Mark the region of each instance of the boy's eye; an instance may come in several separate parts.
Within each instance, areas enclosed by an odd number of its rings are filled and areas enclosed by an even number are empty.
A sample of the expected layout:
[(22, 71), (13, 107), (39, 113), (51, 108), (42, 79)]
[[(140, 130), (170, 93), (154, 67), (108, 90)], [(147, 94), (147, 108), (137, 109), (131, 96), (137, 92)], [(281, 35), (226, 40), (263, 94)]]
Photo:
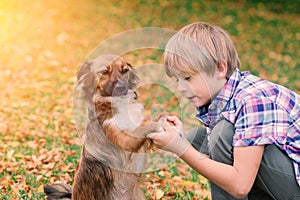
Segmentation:
[(185, 78), (183, 79), (187, 81), (190, 80), (191, 76), (187, 77), (183, 77)]

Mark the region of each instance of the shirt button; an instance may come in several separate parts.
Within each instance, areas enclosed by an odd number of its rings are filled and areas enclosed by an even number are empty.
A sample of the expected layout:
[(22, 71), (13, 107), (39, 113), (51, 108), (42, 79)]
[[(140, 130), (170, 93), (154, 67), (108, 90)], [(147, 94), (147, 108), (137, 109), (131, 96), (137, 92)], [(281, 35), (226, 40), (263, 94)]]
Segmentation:
[(213, 103), (210, 107), (210, 109), (215, 109), (216, 108), (214, 104)]

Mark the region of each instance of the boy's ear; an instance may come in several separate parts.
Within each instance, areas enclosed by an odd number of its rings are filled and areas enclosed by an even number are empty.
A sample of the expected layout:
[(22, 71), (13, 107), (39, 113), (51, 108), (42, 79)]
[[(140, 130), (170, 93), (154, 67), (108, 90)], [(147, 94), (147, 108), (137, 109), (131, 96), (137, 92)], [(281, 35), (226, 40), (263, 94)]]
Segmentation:
[(219, 79), (226, 78), (227, 70), (228, 70), (227, 65), (227, 64), (226, 60), (223, 59), (219, 61), (218, 60), (216, 72), (217, 74), (217, 78)]

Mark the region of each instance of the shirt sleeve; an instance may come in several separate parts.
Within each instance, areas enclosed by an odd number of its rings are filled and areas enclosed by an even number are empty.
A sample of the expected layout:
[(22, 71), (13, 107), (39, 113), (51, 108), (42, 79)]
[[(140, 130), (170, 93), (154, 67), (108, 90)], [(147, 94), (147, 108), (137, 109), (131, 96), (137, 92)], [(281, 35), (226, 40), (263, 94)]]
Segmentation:
[(288, 129), (289, 123), (289, 117), (287, 113), (284, 109), (280, 108), (277, 104), (267, 98), (261, 99), (253, 97), (247, 100), (244, 100), (236, 111), (235, 123), (235, 134), (233, 138), (233, 146), (250, 146), (259, 145), (272, 144), (276, 143), (281, 145), (286, 143), (286, 137)]

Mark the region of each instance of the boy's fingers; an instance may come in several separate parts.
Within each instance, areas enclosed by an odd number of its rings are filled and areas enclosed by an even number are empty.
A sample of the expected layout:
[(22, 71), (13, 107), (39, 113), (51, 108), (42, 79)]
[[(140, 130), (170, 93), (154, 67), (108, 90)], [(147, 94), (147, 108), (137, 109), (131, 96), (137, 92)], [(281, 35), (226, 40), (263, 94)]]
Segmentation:
[(153, 139), (160, 133), (156, 132), (154, 132), (149, 134), (145, 137), (152, 139)]
[(171, 122), (172, 123), (176, 126), (181, 124), (181, 121), (175, 116), (167, 116), (167, 121)]
[(167, 117), (167, 121), (172, 122), (173, 122), (177, 119), (176, 118), (175, 116), (167, 116), (166, 119)]
[(164, 123), (162, 126), (164, 130), (170, 130), (170, 128), (175, 128), (175, 126), (169, 123)]

